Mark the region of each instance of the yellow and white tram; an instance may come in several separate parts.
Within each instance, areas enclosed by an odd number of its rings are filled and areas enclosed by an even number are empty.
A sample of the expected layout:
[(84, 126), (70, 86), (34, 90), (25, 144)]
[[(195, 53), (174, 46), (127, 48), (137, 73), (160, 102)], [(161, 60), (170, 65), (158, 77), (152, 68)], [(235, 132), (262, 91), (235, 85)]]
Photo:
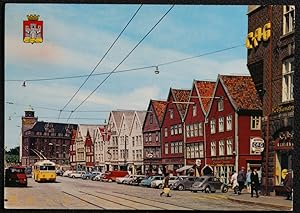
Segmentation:
[(50, 161), (51, 160), (41, 160), (43, 161), (36, 162), (34, 165), (33, 172), (33, 176), (34, 180), (38, 182), (45, 181), (55, 182), (56, 180), (56, 176), (55, 163)]

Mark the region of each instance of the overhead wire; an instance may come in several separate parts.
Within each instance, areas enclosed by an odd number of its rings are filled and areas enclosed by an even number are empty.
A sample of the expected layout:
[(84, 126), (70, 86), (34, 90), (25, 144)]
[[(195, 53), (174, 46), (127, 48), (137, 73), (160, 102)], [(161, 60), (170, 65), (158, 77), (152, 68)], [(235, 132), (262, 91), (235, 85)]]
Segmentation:
[(122, 30), (114, 41), (110, 46), (98, 63), (96, 65), (92, 71), (87, 77), (85, 80), (78, 89), (69, 100), (60, 111), (58, 119), (59, 120), (61, 113), (69, 104), (74, 98), (85, 84), (90, 77), (95, 71), (100, 64), (107, 55), (112, 48), (121, 36), (125, 30), (132, 21), (139, 11), (143, 5), (144, 4), (141, 4), (130, 19)]
[(123, 59), (108, 75), (104, 79), (88, 96), (73, 110), (71, 112), (69, 116), (69, 119), (73, 113), (91, 96), (94, 92), (96, 92), (99, 87), (110, 77), (123, 62), (129, 57), (132, 53), (143, 41), (154, 29), (164, 18), (174, 7), (175, 5), (173, 4), (168, 10), (158, 21), (145, 35), (134, 47)]
[[(205, 56), (210, 55), (217, 53), (226, 51), (240, 47), (244, 46), (244, 44), (239, 44), (241, 45), (237, 45), (221, 49), (212, 51), (194, 56), (189, 57), (171, 61), (154, 65), (152, 65), (141, 67), (134, 68), (121, 70), (117, 70), (113, 73), (119, 73), (128, 72), (146, 69), (154, 68), (157, 66), (163, 66), (167, 65), (184, 61), (188, 60)], [(8, 79), (4, 81), (15, 81), (20, 82), (27, 81), (25, 82), (36, 81), (42, 81), (61, 80), (66, 79), (81, 78), (89, 76), (88, 73), (87, 75), (83, 75), (69, 76), (63, 77), (45, 78), (41, 78), (24, 80), (20, 79)], [(109, 72), (102, 72), (104, 73), (100, 73), (92, 74), (91, 76), (105, 75), (111, 73)]]

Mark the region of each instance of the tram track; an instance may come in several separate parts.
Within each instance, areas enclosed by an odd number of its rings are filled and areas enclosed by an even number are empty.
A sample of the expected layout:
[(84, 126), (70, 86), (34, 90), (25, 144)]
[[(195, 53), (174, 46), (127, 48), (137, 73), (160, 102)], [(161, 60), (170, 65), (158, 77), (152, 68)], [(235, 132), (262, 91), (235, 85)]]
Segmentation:
[(63, 193), (75, 198), (76, 198), (84, 202), (94, 206), (103, 210), (105, 210), (105, 208), (103, 208), (103, 207), (88, 201), (77, 196), (73, 194), (63, 191), (62, 190)]

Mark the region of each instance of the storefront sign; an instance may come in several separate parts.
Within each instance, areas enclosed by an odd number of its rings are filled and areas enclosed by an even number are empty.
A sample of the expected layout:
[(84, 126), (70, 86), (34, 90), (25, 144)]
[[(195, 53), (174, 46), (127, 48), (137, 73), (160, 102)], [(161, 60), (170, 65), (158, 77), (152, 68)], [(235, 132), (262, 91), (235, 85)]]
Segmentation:
[(226, 164), (232, 164), (233, 162), (233, 157), (215, 157), (213, 158), (212, 159), (212, 164), (214, 165), (219, 164), (223, 164), (221, 165)]
[(251, 138), (250, 141), (250, 153), (253, 154), (260, 154), (264, 149), (264, 140), (262, 138), (256, 137), (255, 138)]
[(277, 106), (272, 108), (272, 113), (280, 113), (284, 112), (293, 111), (294, 109), (294, 105), (290, 105), (288, 106)]
[(259, 44), (259, 42), (264, 41), (268, 41), (271, 35), (271, 23), (269, 22), (262, 27), (257, 28), (254, 32), (252, 32), (248, 33), (246, 40), (246, 45), (247, 49), (249, 49), (256, 48)]

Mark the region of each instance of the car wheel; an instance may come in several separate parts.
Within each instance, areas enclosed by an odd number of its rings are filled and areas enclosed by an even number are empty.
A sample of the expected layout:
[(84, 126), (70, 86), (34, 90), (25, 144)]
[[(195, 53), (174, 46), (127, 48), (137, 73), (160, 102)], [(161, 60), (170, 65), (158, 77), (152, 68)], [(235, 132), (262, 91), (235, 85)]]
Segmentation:
[(183, 191), (184, 190), (184, 186), (183, 185), (179, 185), (178, 188), (179, 191)]
[(209, 186), (208, 185), (205, 189), (205, 193), (210, 193), (211, 191)]
[(162, 183), (161, 185), (160, 183), (158, 186), (159, 189), (162, 189), (163, 187)]
[(191, 192), (197, 193), (198, 192), (194, 190), (194, 191)]
[(73, 174), (72, 178), (75, 179), (75, 176)]
[(224, 193), (227, 193), (228, 191), (228, 187), (226, 186), (225, 185), (222, 189), (223, 194)]

